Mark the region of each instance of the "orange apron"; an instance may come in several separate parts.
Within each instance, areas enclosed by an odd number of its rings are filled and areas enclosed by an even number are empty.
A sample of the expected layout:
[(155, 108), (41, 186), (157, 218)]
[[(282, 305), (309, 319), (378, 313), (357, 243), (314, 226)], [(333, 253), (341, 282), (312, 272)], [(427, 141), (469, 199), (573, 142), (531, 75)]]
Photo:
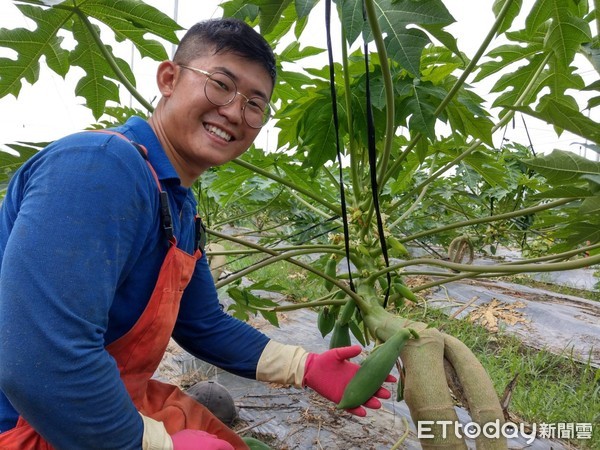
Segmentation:
[[(175, 238), (170, 238), (171, 244), (161, 268), (156, 285), (146, 308), (134, 326), (123, 336), (107, 346), (106, 349), (116, 361), (120, 372), (120, 376), (135, 406), (142, 414), (164, 423), (167, 431), (171, 435), (184, 429), (204, 430), (229, 442), (237, 449), (249, 449), (238, 435), (219, 420), (205, 407), (181, 391), (178, 387), (151, 379), (161, 361), (170, 339), (178, 314), (181, 297), (192, 276), (197, 261), (202, 255), (198, 249), (192, 256), (177, 247)], [(16, 427), (0, 434), (0, 450), (50, 450), (54, 449), (29, 424), (25, 419), (19, 417)]]

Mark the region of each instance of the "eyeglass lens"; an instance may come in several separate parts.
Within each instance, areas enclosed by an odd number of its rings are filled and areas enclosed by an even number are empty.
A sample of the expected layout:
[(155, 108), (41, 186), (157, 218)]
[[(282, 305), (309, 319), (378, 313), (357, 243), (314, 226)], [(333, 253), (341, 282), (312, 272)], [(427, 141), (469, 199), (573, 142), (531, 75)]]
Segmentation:
[[(207, 77), (205, 88), (205, 93), (209, 101), (216, 105), (221, 106), (227, 105), (233, 101), (238, 93), (236, 84), (231, 77), (224, 73), (220, 72), (215, 72)], [(262, 97), (252, 97), (246, 99), (243, 109), (244, 118), (249, 126), (255, 128), (260, 128), (270, 119), (270, 106)]]

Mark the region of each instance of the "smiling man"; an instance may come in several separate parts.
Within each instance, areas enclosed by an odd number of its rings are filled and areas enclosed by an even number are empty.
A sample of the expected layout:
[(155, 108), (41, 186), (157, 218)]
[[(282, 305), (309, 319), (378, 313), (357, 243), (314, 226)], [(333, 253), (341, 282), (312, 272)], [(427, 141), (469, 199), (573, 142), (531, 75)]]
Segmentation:
[[(259, 380), (309, 387), (336, 403), (359, 366), (347, 360), (359, 354), (357, 345), (315, 354), (297, 346), (281, 344), (222, 311), (201, 243), (202, 227), (196, 218), (196, 203), (190, 187), (206, 169), (229, 162), (247, 150), (270, 117), (269, 102), (275, 82), (275, 60), (266, 40), (241, 21), (222, 19), (198, 23), (184, 37), (173, 60), (159, 64), (156, 81), (162, 97), (149, 121), (135, 117), (113, 130), (78, 133), (56, 141), (27, 162), (12, 178), (0, 214), (0, 447), (4, 450), (41, 449), (151, 449), (168, 450), (248, 448), (246, 443), (202, 405), (176, 387), (151, 379), (172, 336), (189, 353), (238, 375)], [(390, 393), (382, 388), (364, 406), (376, 409)], [(350, 411), (362, 417), (366, 412), (362, 406)]]

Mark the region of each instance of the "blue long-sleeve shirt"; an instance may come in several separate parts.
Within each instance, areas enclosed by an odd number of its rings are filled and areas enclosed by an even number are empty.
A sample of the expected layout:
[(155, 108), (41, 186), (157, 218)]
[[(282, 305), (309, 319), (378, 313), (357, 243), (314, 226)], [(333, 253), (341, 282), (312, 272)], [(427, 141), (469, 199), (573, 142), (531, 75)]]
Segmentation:
[[(12, 428), (20, 414), (57, 449), (131, 449), (141, 448), (142, 422), (121, 381), (114, 361), (103, 348), (127, 332), (141, 315), (152, 293), (167, 247), (160, 223), (158, 189), (145, 161), (133, 146), (117, 136), (92, 132), (82, 132), (56, 141), (24, 164), (11, 180), (0, 214), (0, 432)], [(196, 356), (241, 376), (254, 378), (258, 360), (268, 340), (267, 336), (222, 312), (206, 259), (202, 257), (184, 294), (173, 336), (182, 347)], [(133, 118), (117, 130), (148, 149), (148, 157), (169, 197), (175, 233), (180, 248), (193, 254), (196, 202), (190, 190), (181, 186), (178, 176), (149, 125), (141, 118)]]

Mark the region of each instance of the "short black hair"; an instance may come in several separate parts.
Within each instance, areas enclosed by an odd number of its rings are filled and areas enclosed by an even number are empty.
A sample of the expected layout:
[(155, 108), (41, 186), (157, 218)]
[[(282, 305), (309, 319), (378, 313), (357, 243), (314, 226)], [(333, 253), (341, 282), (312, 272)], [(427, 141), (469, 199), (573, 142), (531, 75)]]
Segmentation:
[(274, 86), (276, 78), (276, 70), (275, 59), (272, 48), (262, 36), (246, 23), (240, 20), (232, 18), (221, 18), (208, 20), (197, 23), (188, 30), (181, 40), (173, 58), (174, 62), (180, 64), (187, 64), (193, 59), (206, 53), (208, 49), (214, 49), (215, 54), (222, 52), (231, 52), (241, 57), (260, 64), (266, 69), (270, 76)]

